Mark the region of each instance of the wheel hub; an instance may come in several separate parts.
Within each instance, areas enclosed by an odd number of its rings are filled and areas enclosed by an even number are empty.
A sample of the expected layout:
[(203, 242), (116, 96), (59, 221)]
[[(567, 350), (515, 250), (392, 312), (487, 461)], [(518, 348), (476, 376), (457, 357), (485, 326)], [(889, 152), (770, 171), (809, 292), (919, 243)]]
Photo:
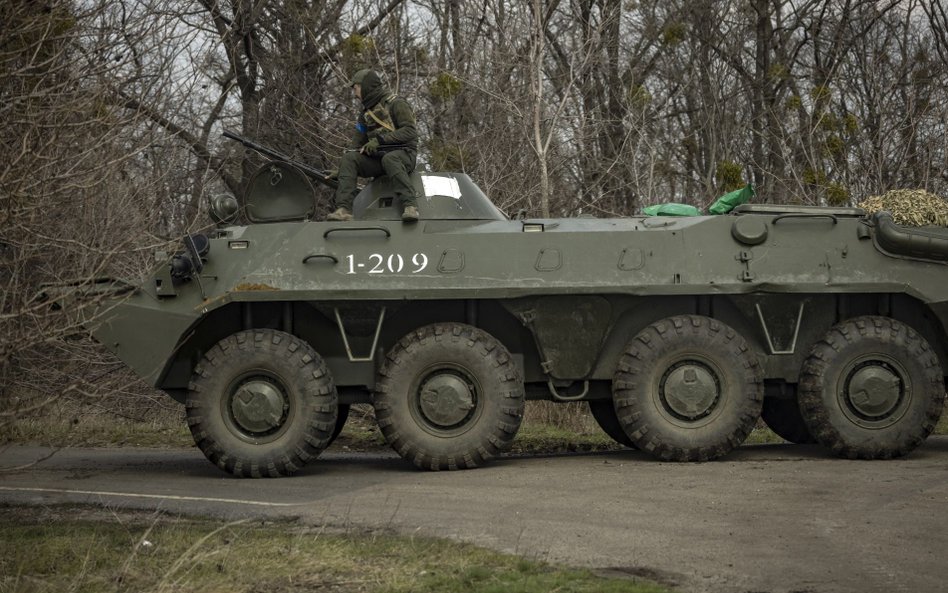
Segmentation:
[(268, 434), (279, 428), (284, 422), (288, 408), (288, 402), (284, 393), (270, 381), (257, 378), (243, 383), (235, 391), (231, 400), (231, 410), (232, 416), (237, 426), (246, 431), (255, 435)]
[(849, 404), (854, 412), (868, 419), (876, 419), (883, 418), (889, 415), (900, 405), (904, 391), (904, 386), (900, 376), (890, 366), (880, 362), (870, 362), (853, 370), (846, 384), (845, 395)]
[(711, 369), (704, 364), (697, 361), (684, 361), (673, 366), (664, 374), (660, 387), (661, 400), (669, 413), (683, 420), (697, 420), (710, 414), (714, 409), (720, 396), (720, 386), (715, 374)]
[(458, 375), (448, 372), (440, 372), (427, 378), (419, 387), (419, 410), (427, 421), (438, 428), (451, 428), (462, 424), (469, 416), (476, 405), (476, 394), (473, 386)]

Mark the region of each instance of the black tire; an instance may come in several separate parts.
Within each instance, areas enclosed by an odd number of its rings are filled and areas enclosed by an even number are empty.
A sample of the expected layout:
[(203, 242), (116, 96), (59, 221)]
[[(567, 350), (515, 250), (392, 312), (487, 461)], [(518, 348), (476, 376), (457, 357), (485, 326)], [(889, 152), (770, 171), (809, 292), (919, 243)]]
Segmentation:
[(816, 443), (816, 439), (811, 434), (801, 414), (797, 398), (784, 398), (766, 397), (764, 401), (761, 416), (764, 421), (773, 432), (788, 442), (796, 444), (811, 444)]
[(327, 447), (335, 441), (342, 431), (348, 418), (350, 411), (350, 404), (338, 404), (337, 416), (335, 425)]
[(822, 340), (814, 345), (802, 368), (799, 390), (800, 409), (807, 426), (817, 441), (839, 456), (852, 459), (886, 459), (905, 455), (921, 444), (933, 430), (943, 409), (945, 397), (944, 378), (937, 357), (926, 340), (913, 329), (891, 318), (876, 316), (865, 316), (844, 321), (831, 328)]
[(449, 470), (478, 467), (508, 448), (520, 427), (524, 410), (524, 386), (518, 367), (505, 347), (496, 339), (482, 330), (458, 323), (438, 323), (417, 329), (401, 339), (388, 353), (380, 370), (373, 399), (377, 421), (386, 441), (403, 457), (422, 469)]
[(636, 448), (635, 443), (625, 434), (617, 417), (614, 404), (611, 399), (601, 399), (599, 400), (588, 400), (589, 409), (593, 417), (605, 433), (617, 443), (630, 448)]
[(193, 373), (186, 402), (187, 420), (195, 442), (210, 461), (226, 472), (243, 477), (274, 477), (291, 475), (317, 456), (328, 445), (337, 421), (337, 394), (330, 374), (322, 358), (307, 344), (287, 333), (265, 329), (238, 332), (222, 340), (208, 351)]
[(616, 414), (624, 431), (640, 449), (666, 461), (704, 461), (721, 457), (742, 443), (755, 425), (760, 415), (763, 397), (762, 373), (756, 357), (739, 334), (724, 323), (703, 316), (688, 315), (667, 318), (650, 325), (631, 340), (619, 362), (613, 385)]

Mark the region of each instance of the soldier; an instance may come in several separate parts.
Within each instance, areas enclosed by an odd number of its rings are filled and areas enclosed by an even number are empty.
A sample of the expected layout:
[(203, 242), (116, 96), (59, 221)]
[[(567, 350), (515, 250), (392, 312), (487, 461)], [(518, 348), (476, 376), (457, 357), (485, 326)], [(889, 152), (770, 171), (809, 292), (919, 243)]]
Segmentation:
[(340, 159), (338, 171), (330, 175), (338, 178), (338, 187), (335, 194), (335, 211), (328, 215), (327, 220), (334, 221), (352, 220), (352, 204), (357, 191), (356, 185), (357, 177), (374, 177), (384, 174), (392, 178), (396, 193), (404, 207), (402, 217), (403, 222), (414, 222), (418, 220), (417, 197), (409, 176), (416, 164), (418, 136), (414, 113), (408, 102), (392, 93), (374, 70), (364, 69), (355, 73), (351, 83), (355, 96), (362, 101), (363, 112), (358, 118), (354, 135), (350, 147)]

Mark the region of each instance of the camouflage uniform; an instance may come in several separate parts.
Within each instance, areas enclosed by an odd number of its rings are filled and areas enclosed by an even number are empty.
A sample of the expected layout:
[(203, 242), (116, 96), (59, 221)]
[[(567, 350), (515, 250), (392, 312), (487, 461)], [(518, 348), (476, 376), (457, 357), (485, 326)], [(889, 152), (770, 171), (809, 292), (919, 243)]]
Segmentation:
[[(357, 177), (375, 177), (385, 174), (392, 179), (396, 195), (404, 207), (417, 207), (417, 197), (409, 176), (416, 164), (418, 134), (413, 110), (408, 102), (392, 93), (382, 82), (377, 73), (371, 70), (361, 70), (354, 75), (353, 84), (360, 84), (363, 112), (359, 117), (349, 150), (341, 158), (338, 169), (338, 188), (335, 194), (335, 208), (350, 211), (357, 191)], [(366, 145), (372, 143), (375, 138), (378, 144), (374, 154), (366, 154)], [(386, 145), (402, 145), (397, 149), (386, 150)]]

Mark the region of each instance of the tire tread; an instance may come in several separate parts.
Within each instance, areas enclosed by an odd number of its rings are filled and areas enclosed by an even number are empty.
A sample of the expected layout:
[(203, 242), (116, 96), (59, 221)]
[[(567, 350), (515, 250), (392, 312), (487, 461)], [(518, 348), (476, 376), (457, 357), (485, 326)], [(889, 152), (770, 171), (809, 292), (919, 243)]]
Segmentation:
[[(471, 469), (485, 464), (510, 446), (522, 422), (524, 403), (523, 383), (514, 360), (497, 340), (485, 332), (474, 327), (456, 323), (437, 323), (413, 330), (403, 337), (388, 352), (378, 375), (373, 400), (378, 425), (387, 442), (401, 456), (421, 469), (438, 470)], [(409, 362), (418, 351), (435, 345), (444, 346), (451, 343), (462, 345), (485, 359), (505, 386), (497, 392), (500, 405), (489, 397), (485, 404), (494, 408), (484, 413), (491, 425), (485, 428), (486, 433), (479, 443), (463, 453), (443, 454), (425, 449), (406, 426), (399, 426), (398, 398), (406, 397), (395, 388), (405, 370), (410, 368)]]
[[(274, 330), (256, 329), (238, 332), (225, 338), (208, 350), (192, 374), (186, 405), (187, 422), (196, 444), (208, 459), (224, 471), (240, 477), (278, 477), (291, 475), (320, 454), (327, 445), (335, 423), (337, 398), (335, 388), (324, 361), (309, 345), (292, 335)], [(263, 353), (303, 370), (310, 379), (307, 385), (301, 387), (309, 399), (303, 411), (308, 413), (302, 435), (298, 440), (285, 446), (273, 447), (274, 451), (266, 452), (262, 451), (252, 459), (245, 459), (229, 450), (221, 442), (228, 436), (218, 433), (212, 418), (218, 405), (215, 390), (221, 388), (217, 383), (224, 382), (235, 357)]]

